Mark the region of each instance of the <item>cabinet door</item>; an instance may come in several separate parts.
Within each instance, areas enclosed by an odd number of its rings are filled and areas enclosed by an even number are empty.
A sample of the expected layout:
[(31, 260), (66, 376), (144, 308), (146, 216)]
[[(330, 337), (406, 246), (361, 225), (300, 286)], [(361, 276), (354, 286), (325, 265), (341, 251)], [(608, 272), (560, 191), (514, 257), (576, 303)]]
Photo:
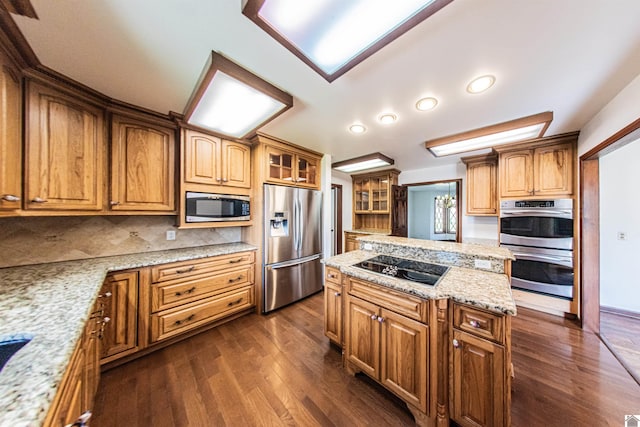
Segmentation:
[(222, 160), (222, 185), (244, 188), (251, 188), (250, 148), (246, 145), (225, 140), (222, 140), (221, 156)]
[(191, 183), (213, 185), (219, 185), (222, 181), (220, 162), (220, 151), (221, 139), (195, 131), (187, 130), (185, 133), (185, 139), (184, 143), (185, 155), (184, 163), (185, 173), (184, 178), (186, 182)]
[(343, 343), (342, 334), (343, 329), (342, 294), (342, 286), (328, 281), (326, 281), (324, 289), (325, 327), (325, 335), (331, 340), (341, 345)]
[(297, 166), (296, 181), (300, 186), (315, 188), (319, 188), (318, 171), (319, 170), (318, 159), (298, 154), (296, 157)]
[(382, 309), (381, 313), (382, 323), (380, 380), (383, 385), (396, 394), (408, 403), (420, 409), (426, 413), (428, 400), (427, 382), (428, 374), (428, 327), (423, 324), (396, 314), (392, 312)]
[(19, 209), (21, 205), (20, 200), (22, 189), (22, 89), (21, 79), (18, 68), (12, 63), (7, 55), (0, 48), (0, 210), (10, 210)]
[(175, 211), (175, 174), (175, 133), (173, 129), (151, 125), (122, 117), (114, 116), (112, 120), (112, 142), (111, 210), (163, 211)]
[(71, 360), (57, 393), (52, 406), (43, 424), (46, 427), (61, 427), (73, 424), (83, 412), (87, 409), (83, 401), (84, 397), (84, 378), (85, 355), (81, 343), (79, 343), (71, 357)]
[(538, 148), (534, 150), (534, 174), (535, 184), (534, 189), (535, 195), (571, 195), (573, 191), (573, 150), (571, 144), (559, 144)]
[(408, 237), (408, 188), (405, 186), (392, 185), (392, 194), (393, 196), (392, 201), (391, 230), (393, 236), (404, 237)]
[(466, 210), (468, 215), (486, 216), (497, 215), (497, 161), (487, 161), (485, 162), (471, 163), (467, 165), (467, 203)]
[(504, 412), (505, 386), (504, 348), (496, 344), (473, 336), (453, 328), (453, 358), (452, 394), (453, 398), (451, 410), (452, 419), (462, 426), (480, 426), (495, 427), (504, 425)]
[(378, 321), (379, 309), (376, 305), (370, 303), (353, 297), (348, 297), (346, 314), (348, 317), (345, 322), (348, 327), (345, 343), (345, 353), (347, 360), (366, 374), (376, 379), (379, 379), (380, 356), (380, 322)]
[(101, 295), (111, 295), (103, 298), (104, 310), (104, 316), (111, 318), (105, 325), (103, 334), (101, 355), (104, 364), (106, 358), (115, 359), (114, 355), (124, 355), (136, 350), (138, 341), (137, 332), (138, 290), (138, 272), (122, 272), (108, 275), (101, 290)]
[(25, 179), (26, 209), (91, 210), (100, 210), (102, 206), (102, 196), (104, 169), (104, 114), (101, 109), (53, 89), (34, 82), (28, 82), (27, 116), (25, 154)]
[(354, 207), (353, 208), (356, 213), (367, 213), (371, 210), (370, 203), (370, 178), (360, 178), (353, 181), (353, 189), (354, 193), (353, 198)]
[(388, 177), (372, 177), (370, 180), (370, 188), (371, 210), (374, 213), (390, 213), (390, 208), (389, 197), (390, 193)]
[(500, 187), (500, 193), (501, 197), (519, 197), (528, 196), (533, 194), (533, 153), (529, 150), (501, 153), (499, 161)]
[(294, 154), (268, 146), (266, 147), (267, 167), (267, 180), (270, 182), (292, 184), (294, 179)]
[(100, 318), (97, 314), (100, 312), (101, 301), (93, 306), (95, 315), (92, 315), (85, 329), (85, 337), (84, 341), (85, 359), (84, 382), (84, 395), (83, 400), (85, 409), (89, 409), (93, 408), (94, 400), (99, 382), (100, 376), (100, 342), (99, 338)]

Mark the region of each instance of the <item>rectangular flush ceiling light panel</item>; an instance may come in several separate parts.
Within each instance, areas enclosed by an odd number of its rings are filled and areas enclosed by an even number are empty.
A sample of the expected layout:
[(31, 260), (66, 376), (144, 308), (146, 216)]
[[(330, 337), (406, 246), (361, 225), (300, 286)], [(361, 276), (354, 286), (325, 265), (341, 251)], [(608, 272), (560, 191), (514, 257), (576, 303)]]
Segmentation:
[(393, 165), (395, 161), (391, 158), (386, 156), (378, 152), (347, 160), (336, 162), (332, 164), (332, 168), (347, 173), (351, 173), (364, 170)]
[(448, 136), (431, 140), (425, 142), (425, 147), (436, 157), (444, 156), (483, 149), (520, 142), (542, 137), (553, 119), (553, 112), (545, 112), (529, 116)]
[(291, 95), (279, 89), (219, 54), (213, 51), (211, 56), (189, 101), (185, 110), (185, 119), (187, 123), (225, 135), (237, 138), (247, 137), (258, 128), (288, 109), (293, 105), (293, 100)]
[(242, 11), (245, 15), (326, 79), (331, 82), (380, 49), (454, 0), (404, 0), (400, 1), (378, 0), (248, 0)]

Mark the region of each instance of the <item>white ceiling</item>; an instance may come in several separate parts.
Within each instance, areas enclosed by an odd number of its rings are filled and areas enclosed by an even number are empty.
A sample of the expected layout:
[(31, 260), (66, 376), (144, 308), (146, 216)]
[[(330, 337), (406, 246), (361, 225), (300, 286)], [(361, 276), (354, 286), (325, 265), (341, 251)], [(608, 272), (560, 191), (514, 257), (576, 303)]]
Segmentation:
[[(113, 98), (161, 112), (182, 112), (211, 50), (219, 52), (294, 96), (294, 107), (263, 128), (264, 132), (318, 151), (331, 154), (333, 162), (378, 151), (394, 158), (400, 171), (454, 163), (460, 156), (435, 158), (423, 148), (422, 141), (549, 110), (555, 114), (547, 135), (578, 130), (640, 72), (640, 0), (456, 0), (330, 84), (241, 14), (242, 0), (119, 0), (97, 1), (75, 0), (32, 0), (40, 20), (13, 17), (43, 64)], [(489, 73), (498, 77), (494, 87), (482, 95), (469, 95), (464, 88), (473, 77)], [(418, 112), (413, 105), (422, 96), (436, 96), (441, 102), (432, 112)], [(389, 109), (399, 115), (398, 123), (390, 126), (377, 125), (376, 116)], [(346, 128), (356, 120), (369, 127), (363, 135), (351, 135)]]

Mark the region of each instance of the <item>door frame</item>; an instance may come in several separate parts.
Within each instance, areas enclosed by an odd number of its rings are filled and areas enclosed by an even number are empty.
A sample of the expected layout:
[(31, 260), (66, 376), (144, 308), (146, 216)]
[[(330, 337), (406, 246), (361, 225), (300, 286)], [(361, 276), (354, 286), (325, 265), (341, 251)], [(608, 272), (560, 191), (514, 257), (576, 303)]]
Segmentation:
[(342, 238), (343, 231), (342, 230), (342, 205), (343, 187), (341, 184), (337, 184), (331, 183), (331, 190), (336, 189), (336, 206), (333, 207), (332, 215), (335, 214), (336, 216), (336, 220), (333, 232), (336, 240), (335, 242), (336, 246), (336, 253), (335, 255), (343, 253)]
[[(451, 179), (434, 181), (414, 183), (405, 183), (401, 185), (409, 187), (416, 186), (422, 186), (438, 184), (445, 183), (456, 183), (456, 187), (457, 213), (457, 225), (456, 242), (461, 244), (462, 240), (462, 213), (460, 209), (461, 205), (460, 199), (461, 195), (462, 180), (461, 178)], [(407, 212), (409, 209), (407, 201)]]
[[(600, 333), (600, 238), (599, 203), (600, 195), (599, 172), (599, 158), (635, 140), (640, 138), (640, 117), (584, 154), (580, 158), (580, 253), (581, 301), (581, 315), (582, 327), (598, 334)], [(583, 242), (589, 242), (588, 246)]]

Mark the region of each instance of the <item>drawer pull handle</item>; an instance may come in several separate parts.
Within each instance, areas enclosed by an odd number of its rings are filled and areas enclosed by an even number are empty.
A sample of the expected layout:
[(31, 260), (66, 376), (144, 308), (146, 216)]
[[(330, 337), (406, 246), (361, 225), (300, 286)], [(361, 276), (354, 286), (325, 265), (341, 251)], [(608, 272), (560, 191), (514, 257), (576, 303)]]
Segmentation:
[(177, 275), (178, 274), (182, 274), (190, 272), (194, 270), (195, 268), (195, 266), (189, 266), (189, 267), (184, 269), (180, 269), (176, 270)]
[(341, 296), (341, 293), (339, 292), (336, 292), (335, 291), (334, 296), (338, 297)]
[(243, 258), (239, 258), (234, 260), (229, 260), (229, 264), (233, 264), (237, 263), (242, 262)]
[(178, 320), (173, 323), (176, 325), (181, 325), (182, 323), (186, 323), (191, 321), (195, 318), (195, 314), (192, 314), (186, 318), (182, 320)]
[(480, 328), (480, 323), (476, 320), (472, 320), (468, 323), (474, 328)]
[(229, 279), (228, 282), (229, 283), (233, 283), (244, 279), (244, 276), (242, 275), (239, 276), (233, 279)]
[(118, 201), (113, 201), (113, 200), (108, 203), (112, 206), (116, 206), (120, 204), (120, 202)]
[(111, 292), (107, 292), (103, 294), (99, 294), (98, 297), (99, 298), (107, 298), (112, 296), (112, 293)]
[(455, 348), (459, 348), (460, 346), (460, 344), (458, 340), (457, 339), (453, 339), (453, 347)]
[(39, 197), (35, 197), (35, 198), (31, 200), (34, 203), (46, 203), (49, 201), (47, 200)]
[(243, 300), (244, 299), (240, 298), (237, 300), (233, 301), (229, 303), (228, 302), (228, 307), (230, 307), (234, 305), (236, 305), (242, 302)]
[(193, 293), (196, 289), (195, 285), (194, 287), (191, 288), (187, 290), (181, 292), (177, 292), (176, 291), (175, 296), (179, 296), (186, 295)]
[(13, 202), (20, 201), (20, 197), (13, 195), (10, 194), (6, 194), (2, 196), (2, 199), (6, 201)]

